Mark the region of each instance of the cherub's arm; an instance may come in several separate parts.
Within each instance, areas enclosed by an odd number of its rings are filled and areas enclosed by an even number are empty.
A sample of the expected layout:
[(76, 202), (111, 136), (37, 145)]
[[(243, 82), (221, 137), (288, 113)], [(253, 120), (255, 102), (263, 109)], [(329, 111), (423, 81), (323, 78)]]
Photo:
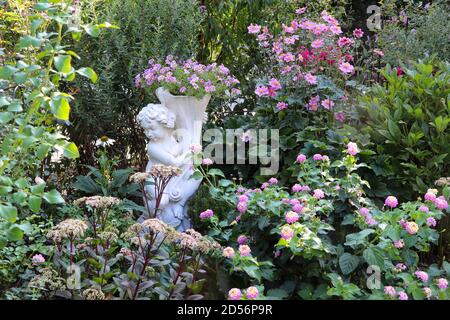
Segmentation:
[(159, 162), (166, 165), (175, 166), (179, 167), (182, 163), (178, 157), (175, 157), (169, 153), (162, 150), (157, 145), (153, 144), (149, 144), (147, 147), (147, 151), (150, 158), (156, 160), (154, 161)]

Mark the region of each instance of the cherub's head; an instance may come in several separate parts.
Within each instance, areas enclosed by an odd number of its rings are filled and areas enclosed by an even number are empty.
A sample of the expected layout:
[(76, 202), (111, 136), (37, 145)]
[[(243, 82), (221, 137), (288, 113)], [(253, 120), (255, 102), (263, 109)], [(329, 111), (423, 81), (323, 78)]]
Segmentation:
[(171, 132), (175, 125), (175, 114), (167, 109), (163, 104), (149, 104), (141, 110), (137, 116), (136, 119), (139, 124), (144, 130), (146, 136), (151, 140), (158, 140), (166, 136), (170, 135), (170, 130)]

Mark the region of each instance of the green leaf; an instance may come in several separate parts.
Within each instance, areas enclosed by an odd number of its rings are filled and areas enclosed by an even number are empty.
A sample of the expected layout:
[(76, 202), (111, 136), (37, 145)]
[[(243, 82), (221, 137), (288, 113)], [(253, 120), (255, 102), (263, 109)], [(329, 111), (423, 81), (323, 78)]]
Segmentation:
[(36, 213), (40, 211), (41, 206), (42, 202), (42, 198), (34, 195), (31, 195), (28, 199), (29, 206), (32, 212)]
[(64, 121), (69, 120), (70, 108), (69, 101), (68, 103), (67, 99), (61, 96), (57, 96), (51, 100), (50, 104), (52, 112), (57, 119), (64, 120)]
[(359, 258), (356, 256), (352, 255), (349, 253), (345, 253), (340, 256), (339, 261), (339, 265), (344, 275), (345, 275), (349, 274), (355, 270), (359, 263)]
[(6, 235), (9, 241), (17, 241), (23, 238), (23, 231), (17, 226), (13, 226), (7, 231)]
[(356, 233), (350, 234), (346, 236), (346, 241), (344, 244), (348, 246), (355, 246), (361, 244), (365, 242), (365, 238), (369, 235), (375, 232), (373, 229), (366, 229)]
[(79, 74), (90, 79), (93, 83), (96, 83), (98, 78), (97, 74), (95, 72), (92, 68), (87, 67), (85, 68), (81, 68), (76, 71)]
[(9, 222), (15, 222), (17, 219), (17, 208), (13, 206), (9, 205), (0, 205), (0, 217)]
[(80, 155), (77, 147), (75, 143), (71, 142), (72, 143), (69, 143), (63, 147), (63, 155), (71, 159), (75, 159), (79, 157)]
[(0, 79), (4, 79), (6, 80), (10, 79), (10, 78), (17, 70), (16, 68), (11, 66), (7, 65), (8, 66), (0, 67)]
[(98, 26), (94, 25), (85, 25), (83, 27), (86, 32), (87, 33), (91, 36), (94, 37), (98, 37), (100, 33), (100, 28)]
[(383, 269), (384, 267), (384, 261), (385, 259), (383, 250), (378, 247), (374, 246), (372, 246), (363, 251), (363, 256), (364, 258), (369, 265), (376, 265)]
[(61, 55), (54, 58), (54, 62), (57, 70), (62, 73), (65, 74), (69, 73), (71, 70), (71, 61), (72, 57), (69, 55)]
[(46, 193), (44, 193), (43, 197), (48, 203), (53, 204), (60, 204), (65, 202), (65, 201), (57, 190), (54, 189)]

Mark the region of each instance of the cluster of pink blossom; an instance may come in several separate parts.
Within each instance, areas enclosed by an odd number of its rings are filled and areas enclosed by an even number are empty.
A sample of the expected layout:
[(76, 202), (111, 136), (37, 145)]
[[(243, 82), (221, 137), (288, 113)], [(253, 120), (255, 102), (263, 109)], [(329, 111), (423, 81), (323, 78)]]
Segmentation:
[(153, 59), (149, 60), (149, 67), (135, 77), (135, 85), (142, 88), (147, 87), (154, 89), (158, 87), (163, 87), (175, 94), (184, 94), (188, 95), (201, 96), (205, 94), (220, 94), (227, 93), (231, 95), (237, 95), (241, 92), (235, 87), (239, 82), (236, 78), (231, 75), (229, 69), (222, 65), (218, 65), (214, 63), (208, 65), (204, 65), (192, 59), (184, 61), (177, 61), (172, 55), (166, 56), (165, 63), (158, 63)]
[[(245, 298), (250, 300), (254, 300), (258, 298), (260, 293), (259, 292), (258, 288), (254, 286), (253, 286), (246, 288), (245, 293)], [(241, 299), (244, 295), (240, 289), (236, 288), (233, 288), (229, 290), (228, 295), (228, 300), (241, 300)]]
[[(296, 198), (291, 199), (285, 198), (286, 199), (282, 199), (282, 202), (291, 206), (291, 210), (296, 213), (302, 213), (304, 210), (304, 208), (299, 199), (294, 199)], [(309, 187), (307, 187), (308, 189), (309, 191)]]
[(434, 203), (434, 204), (438, 209), (443, 210), (447, 209), (448, 207), (448, 203), (444, 196), (437, 196), (437, 190), (435, 189), (428, 189), (425, 195), (424, 194), (424, 199), (427, 201)]
[(359, 212), (362, 217), (364, 217), (365, 221), (369, 226), (374, 226), (372, 225), (378, 224), (370, 213), (368, 208), (363, 207), (359, 209)]
[(214, 213), (213, 210), (209, 209), (206, 210), (200, 213), (199, 217), (202, 219), (208, 219), (212, 217), (213, 217)]
[(32, 263), (34, 266), (38, 266), (46, 261), (44, 257), (40, 254), (35, 254), (32, 258)]
[[(320, 21), (314, 21), (302, 16), (293, 20), (288, 24), (283, 24), (282, 33), (277, 36), (272, 35), (268, 27), (252, 24), (248, 26), (248, 32), (255, 35), (260, 46), (268, 50), (277, 63), (277, 67), (282, 78), (286, 79), (287, 83), (297, 84), (303, 81), (305, 85), (313, 86), (318, 85), (320, 74), (328, 74), (334, 70), (345, 76), (353, 74), (355, 69), (352, 63), (354, 59), (351, 53), (358, 39), (363, 37), (364, 33), (361, 29), (355, 29), (352, 37), (341, 36), (342, 32), (339, 22), (327, 12), (323, 10)], [(277, 96), (282, 86), (279, 79), (271, 78), (268, 85), (261, 84), (256, 87), (255, 91), (256, 95), (261, 96), (273, 97)], [(309, 110), (316, 111), (322, 105), (324, 109), (331, 110), (335, 103), (328, 98), (321, 101), (321, 97), (316, 95), (305, 105)], [(284, 103), (277, 103), (277, 109), (282, 110), (288, 106)], [(306, 12), (306, 8), (300, 8), (295, 12)]]

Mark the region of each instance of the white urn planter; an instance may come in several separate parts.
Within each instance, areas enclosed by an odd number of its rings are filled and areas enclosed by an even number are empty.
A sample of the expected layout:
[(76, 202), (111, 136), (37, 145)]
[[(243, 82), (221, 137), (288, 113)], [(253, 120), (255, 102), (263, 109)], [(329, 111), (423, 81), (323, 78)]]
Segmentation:
[(189, 179), (193, 172), (193, 159), (191, 155), (190, 146), (194, 144), (201, 145), (202, 127), (205, 116), (206, 108), (210, 99), (209, 95), (200, 99), (192, 96), (179, 96), (173, 95), (165, 89), (160, 87), (155, 92), (161, 104), (149, 104), (142, 109), (136, 119), (143, 129), (149, 141), (146, 147), (149, 160), (145, 170), (149, 172), (154, 164), (160, 164), (179, 167), (182, 172), (179, 176), (172, 178), (165, 189), (158, 209), (155, 214), (154, 187), (150, 185), (146, 187), (149, 209), (160, 219), (180, 231), (184, 231), (192, 226), (187, 213), (189, 200), (196, 192), (202, 180)]

